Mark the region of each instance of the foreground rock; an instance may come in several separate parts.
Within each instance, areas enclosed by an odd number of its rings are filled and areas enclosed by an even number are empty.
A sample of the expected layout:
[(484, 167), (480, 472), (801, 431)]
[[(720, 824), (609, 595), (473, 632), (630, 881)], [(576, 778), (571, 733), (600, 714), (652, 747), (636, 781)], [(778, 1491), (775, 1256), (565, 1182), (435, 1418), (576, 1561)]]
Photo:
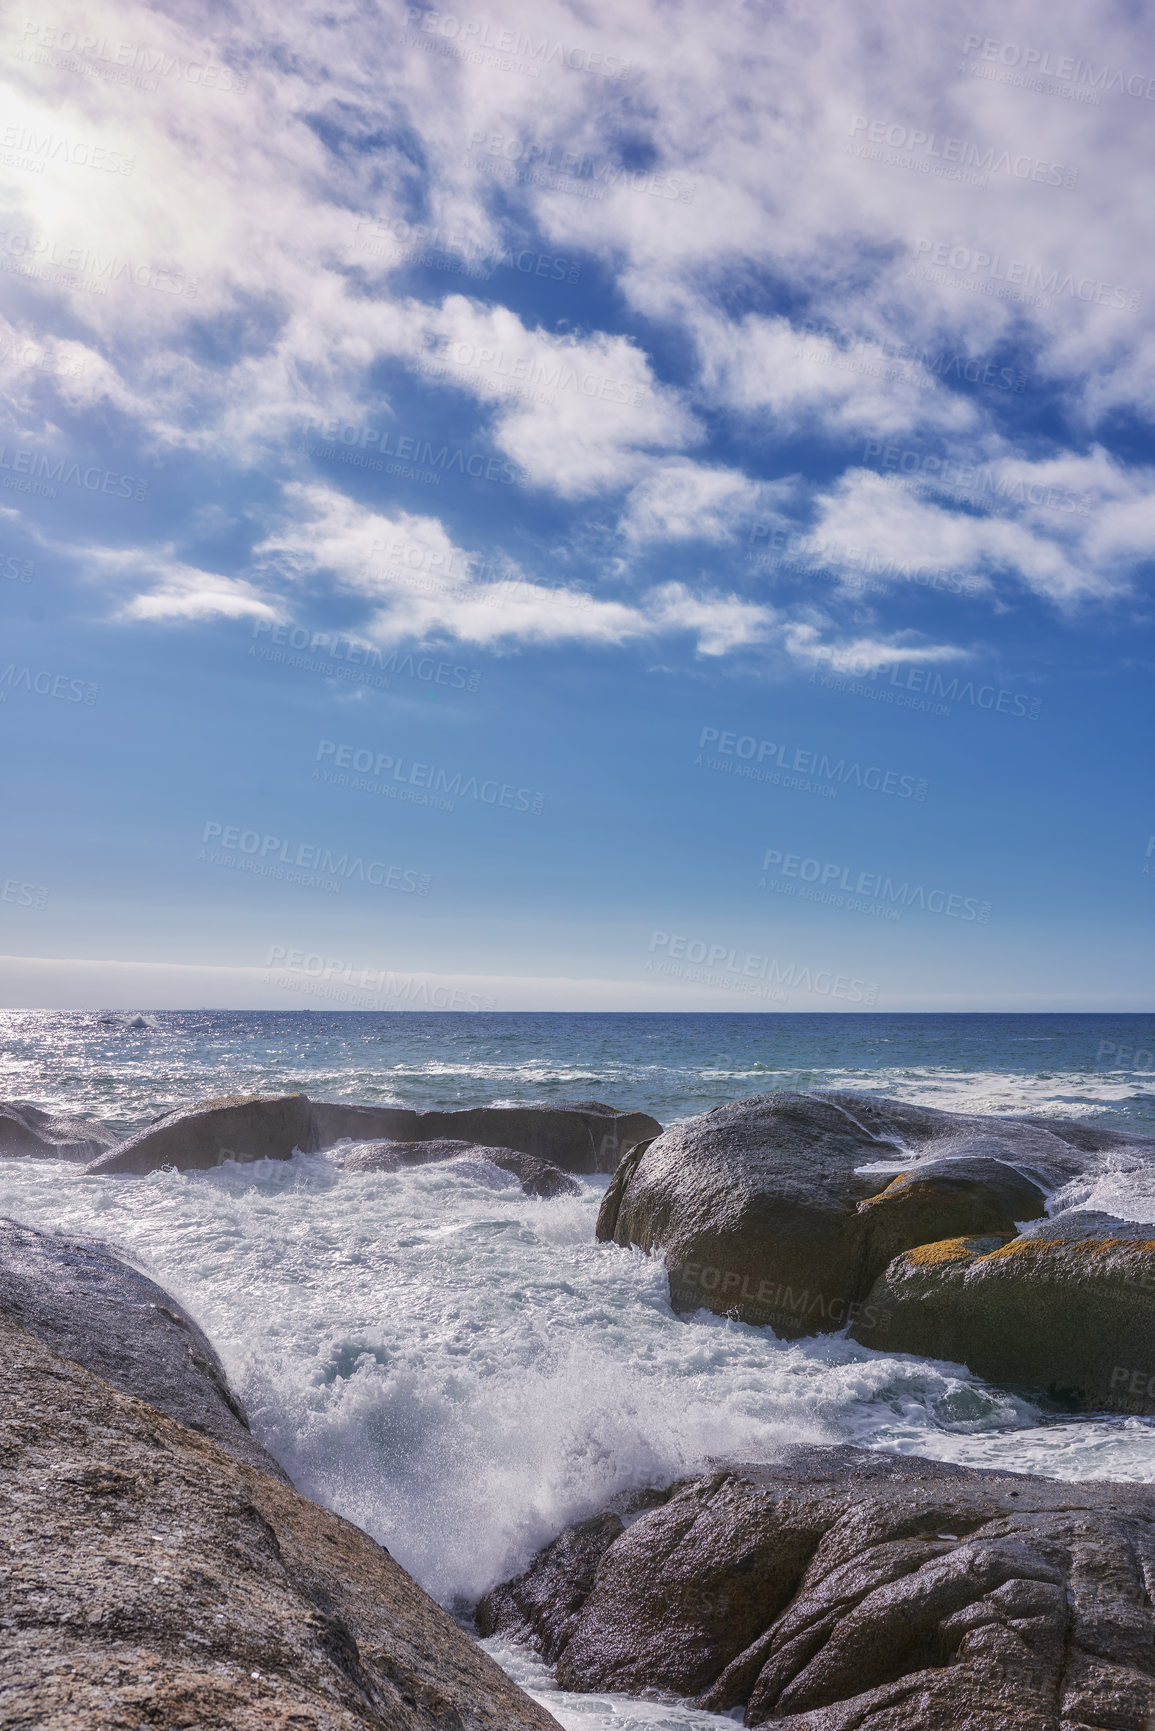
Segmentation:
[(970, 1236), (1014, 1237), (1020, 1223), (1043, 1216), (1045, 1192), (1126, 1152), (1137, 1161), (1155, 1161), (1155, 1143), (1090, 1128), (948, 1113), (889, 1100), (838, 1093), (802, 1094), (783, 1091), (735, 1103), (676, 1126), (625, 1157), (608, 1189), (598, 1223), (598, 1238), (666, 1253), (672, 1304), (684, 1314), (703, 1307), (790, 1335), (812, 1334), (853, 1324), (858, 1337), (874, 1346), (880, 1314), (870, 1288), (895, 1256), (932, 1241)]
[(282, 1096), (239, 1096), (205, 1102), (165, 1115), (93, 1159), (86, 1169), (95, 1174), (143, 1174), (167, 1166), (202, 1170), (227, 1160), (290, 1159), (295, 1152), (324, 1151), (344, 1141), (424, 1143), (449, 1140), (522, 1154), (570, 1173), (612, 1172), (625, 1151), (640, 1139), (657, 1136), (662, 1127), (646, 1114), (619, 1112), (596, 1101), (438, 1111), (312, 1101), (302, 1094)]
[(1155, 1711), (1155, 1492), (1134, 1485), (1072, 1485), (838, 1448), (798, 1450), (779, 1466), (734, 1469), (678, 1484), (627, 1526), (612, 1512), (570, 1529), (538, 1556), (526, 1574), (494, 1590), (478, 1608), (479, 1629), (529, 1641), (555, 1666), (561, 1687), (582, 1691), (664, 1692), (720, 1713), (744, 1708), (744, 1723), (801, 1731), (1148, 1731)]
[(0, 1219), (0, 1315), (34, 1334), (51, 1351), (86, 1368), (123, 1393), (139, 1397), (247, 1463), (280, 1478), (285, 1476), (277, 1463), (252, 1436), (244, 1410), (232, 1392), (215, 1350), (198, 1326), (163, 1288), (119, 1259), (104, 1244), (47, 1234), (9, 1220)]
[(35, 1157), (60, 1160), (92, 1161), (116, 1141), (116, 1137), (96, 1122), (82, 1117), (59, 1115), (29, 1102), (18, 1101), (0, 1105), (0, 1156)]
[(532, 1156), (509, 1149), (484, 1147), (470, 1142), (443, 1138), (429, 1141), (411, 1143), (386, 1140), (352, 1145), (334, 1151), (333, 1160), (341, 1170), (355, 1172), (392, 1172), (420, 1165), (462, 1159), (487, 1163), (518, 1177), (524, 1194), (541, 1199), (551, 1199), (560, 1195), (580, 1195), (580, 1186), (558, 1168)]
[[(103, 1731), (107, 1727), (199, 1728), (203, 1731), (360, 1731), (557, 1731), (555, 1720), (524, 1695), (371, 1538), (300, 1496), (279, 1476), (123, 1389), (143, 1367), (131, 1342), (116, 1385), (106, 1377), (113, 1343), (106, 1337), (100, 1375), (49, 1348), (43, 1332), (62, 1327), (75, 1346), (84, 1330), (54, 1317), (28, 1327), (6, 1296), (0, 1297), (0, 1379), (5, 1395), (0, 1443), (0, 1515), (7, 1543), (0, 1571), (0, 1724), (34, 1731)], [(72, 1248), (47, 1239), (41, 1249), (47, 1267), (56, 1253), (67, 1289)], [(170, 1405), (200, 1411), (208, 1395), (195, 1385), (184, 1393), (170, 1387)]]
[(1155, 1229), (1079, 1214), (1041, 1222), (1015, 1239), (960, 1237), (922, 1246), (897, 1257), (875, 1283), (862, 1314), (874, 1313), (871, 1327), (851, 1334), (878, 1349), (962, 1362), (988, 1380), (1040, 1388), (1056, 1403), (1071, 1410), (1109, 1410), (1142, 1414), (1155, 1413)]

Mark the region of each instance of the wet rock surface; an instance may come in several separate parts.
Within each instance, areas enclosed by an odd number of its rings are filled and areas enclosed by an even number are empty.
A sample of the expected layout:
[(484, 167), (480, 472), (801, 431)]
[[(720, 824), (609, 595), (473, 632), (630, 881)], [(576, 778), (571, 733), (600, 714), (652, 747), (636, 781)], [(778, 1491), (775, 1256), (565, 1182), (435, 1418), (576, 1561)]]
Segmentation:
[(123, 1393), (135, 1395), (254, 1466), (283, 1479), (282, 1469), (251, 1435), (245, 1412), (230, 1388), (216, 1352), (198, 1325), (163, 1288), (121, 1260), (105, 1244), (41, 1232), (13, 1221), (0, 1219), (0, 1315), (32, 1332), (48, 1349), (88, 1369)]
[(598, 1222), (598, 1238), (665, 1253), (672, 1305), (684, 1314), (703, 1307), (796, 1337), (851, 1326), (866, 1345), (881, 1343), (870, 1331), (880, 1315), (872, 1287), (895, 1256), (924, 1244), (955, 1237), (1013, 1236), (1024, 1222), (1042, 1216), (1048, 1191), (1122, 1157), (1155, 1164), (1155, 1143), (1081, 1125), (1047, 1128), (1033, 1121), (948, 1113), (897, 1101), (836, 1092), (801, 1094), (781, 1091), (728, 1105), (674, 1127), (627, 1156), (611, 1181)]
[(289, 1159), (295, 1152), (326, 1151), (343, 1142), (395, 1142), (429, 1144), (447, 1140), (521, 1154), (574, 1174), (612, 1172), (627, 1149), (640, 1139), (657, 1135), (662, 1127), (646, 1114), (619, 1111), (596, 1101), (437, 1111), (316, 1101), (295, 1093), (283, 1096), (237, 1096), (204, 1102), (166, 1114), (113, 1146), (94, 1145), (86, 1170), (99, 1175), (142, 1175), (166, 1166), (203, 1170), (229, 1160)]
[(556, 1166), (517, 1151), (446, 1138), (420, 1142), (404, 1142), (384, 1140), (352, 1145), (334, 1150), (330, 1157), (341, 1170), (352, 1172), (398, 1171), (410, 1167), (458, 1159), (486, 1162), (517, 1177), (525, 1194), (543, 1199), (580, 1194), (580, 1186)]
[(612, 1511), (566, 1530), (518, 1577), (491, 1592), (478, 1608), (479, 1627), (529, 1642), (554, 1664), (564, 1688), (687, 1697), (716, 1713), (742, 1709), (743, 1723), (805, 1731), (1149, 1731), (1155, 1701), (1155, 1491), (1135, 1485), (1074, 1485), (843, 1448), (793, 1450), (775, 1467), (733, 1467), (653, 1493), (655, 1505), (627, 1524)]
[[(98, 1250), (6, 1227), (4, 1268), (11, 1249), (20, 1267), (0, 1288), (0, 1524), (6, 1540), (0, 1563), (0, 1723), (17, 1731), (110, 1731), (114, 1727), (230, 1731), (355, 1731), (556, 1731), (556, 1722), (521, 1691), (367, 1534), (297, 1494), (255, 1443), (249, 1452), (219, 1424), (189, 1427), (214, 1399), (230, 1414), (230, 1404), (193, 1356), (165, 1355), (165, 1325), (141, 1314), (151, 1282), (138, 1287), (92, 1259)], [(98, 1310), (95, 1344), (85, 1348), (85, 1310)], [(156, 1346), (169, 1368), (154, 1373), (141, 1346)], [(60, 1273), (60, 1291), (42, 1290), (53, 1267)], [(185, 1320), (171, 1336), (182, 1343), (194, 1325)], [(118, 1351), (115, 1336), (118, 1315), (126, 1337)]]
[(85, 1169), (91, 1173), (105, 1175), (142, 1175), (169, 1165), (181, 1170), (212, 1168), (226, 1160), (290, 1159), (295, 1150), (305, 1150), (311, 1145), (310, 1103), (304, 1093), (281, 1096), (230, 1096), (168, 1113), (109, 1149)]
[(0, 1105), (0, 1157), (9, 1156), (92, 1161), (118, 1139), (101, 1125), (87, 1118), (60, 1114), (26, 1101), (16, 1101)]
[(1042, 1221), (1015, 1238), (956, 1238), (917, 1247), (895, 1258), (873, 1286), (866, 1303), (873, 1316), (869, 1328), (851, 1327), (851, 1335), (878, 1349), (958, 1362), (991, 1381), (1041, 1390), (1056, 1404), (1070, 1410), (1155, 1414), (1155, 1228), (1118, 1223), (1099, 1215), (1070, 1220)]

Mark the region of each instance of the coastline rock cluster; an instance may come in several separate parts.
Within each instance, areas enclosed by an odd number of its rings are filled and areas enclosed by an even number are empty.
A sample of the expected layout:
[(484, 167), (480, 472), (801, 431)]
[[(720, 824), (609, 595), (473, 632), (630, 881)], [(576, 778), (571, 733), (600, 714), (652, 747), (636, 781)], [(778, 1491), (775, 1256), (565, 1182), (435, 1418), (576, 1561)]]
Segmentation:
[(843, 1448), (797, 1449), (775, 1466), (735, 1467), (655, 1491), (643, 1511), (607, 1512), (568, 1529), (541, 1552), (524, 1574), (489, 1593), (478, 1608), (478, 1627), (528, 1643), (554, 1665), (561, 1686), (578, 1691), (660, 1692), (720, 1713), (742, 1708), (744, 1725), (811, 1731), (1147, 1731), (1155, 1706), (1155, 1493), (1147, 1486), (1063, 1483)]
[[(841, 1330), (866, 1348), (958, 1363), (1059, 1410), (1155, 1414), (1155, 1230), (1079, 1203), (1099, 1177), (1155, 1165), (1155, 1141), (1065, 1120), (964, 1115), (848, 1093), (780, 1092), (727, 1105), (672, 1128), (592, 1101), (438, 1112), (314, 1101), (303, 1095), (229, 1097), (163, 1115), (129, 1137), (22, 1102), (0, 1109), (0, 1155), (82, 1161), (85, 1174), (114, 1177), (324, 1151), (345, 1172), (389, 1172), (446, 1160), (488, 1163), (541, 1199), (579, 1192), (574, 1176), (612, 1173), (598, 1217), (598, 1240), (665, 1257), (672, 1306), (690, 1325), (702, 1309), (793, 1338)], [(98, 1724), (508, 1731), (553, 1725), (369, 1537), (299, 1496), (251, 1434), (210, 1343), (172, 1298), (103, 1248), (0, 1223), (0, 1344), (11, 1420), (0, 1448), (0, 1494), (18, 1537), (0, 1595), (9, 1660), (0, 1680), (0, 1720), (23, 1727)], [(478, 1629), (533, 1645), (567, 1689), (675, 1697), (794, 1731), (1150, 1731), (1155, 1724), (1155, 1487), (1068, 1483), (841, 1448), (807, 1448), (766, 1467), (720, 1461), (710, 1474), (652, 1488), (569, 1528), (478, 1606)]]

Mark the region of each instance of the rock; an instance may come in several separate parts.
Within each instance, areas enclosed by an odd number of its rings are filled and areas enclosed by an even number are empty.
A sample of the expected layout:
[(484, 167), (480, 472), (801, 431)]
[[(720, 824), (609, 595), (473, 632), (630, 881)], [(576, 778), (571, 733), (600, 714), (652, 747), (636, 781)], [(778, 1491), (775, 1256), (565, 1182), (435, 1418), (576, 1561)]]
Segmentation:
[[(0, 1574), (0, 1723), (33, 1731), (140, 1726), (229, 1731), (558, 1731), (555, 1720), (521, 1691), (366, 1533), (301, 1497), (284, 1479), (48, 1347), (38, 1326), (26, 1326), (0, 1297), (0, 1378), (5, 1394), (0, 1450), (0, 1518), (6, 1539)], [(71, 1346), (83, 1342), (82, 1318), (63, 1328)], [(147, 1371), (132, 1336), (133, 1377)], [(197, 1390), (173, 1401), (197, 1404)], [(86, 1303), (90, 1288), (83, 1285), (73, 1296)], [(42, 1292), (30, 1308), (51, 1302)]]
[(120, 1174), (141, 1175), (169, 1165), (182, 1170), (211, 1168), (227, 1160), (249, 1161), (290, 1158), (295, 1150), (307, 1150), (311, 1144), (310, 1104), (305, 1094), (277, 1096), (234, 1096), (205, 1102), (165, 1114), (91, 1162), (84, 1170), (99, 1175)]
[(417, 1142), (450, 1139), (527, 1154), (571, 1173), (588, 1174), (613, 1171), (622, 1156), (635, 1142), (660, 1134), (661, 1126), (644, 1113), (622, 1113), (597, 1101), (544, 1103), (520, 1106), (468, 1108), (450, 1111), (418, 1111), (414, 1109), (312, 1102), (312, 1148), (327, 1149), (343, 1139)]
[(81, 1117), (59, 1115), (30, 1102), (15, 1101), (0, 1107), (0, 1157), (8, 1156), (85, 1161), (93, 1160), (116, 1141), (116, 1137), (94, 1121)]
[(521, 1576), (490, 1593), (479, 1609), (480, 1627), (528, 1640), (554, 1662), (562, 1688), (687, 1697), (714, 1713), (744, 1709), (743, 1723), (802, 1731), (1145, 1731), (1155, 1710), (1155, 1492), (1146, 1486), (1063, 1483), (842, 1448), (794, 1450), (775, 1467), (736, 1467), (675, 1485), (659, 1504), (625, 1526), (611, 1513), (567, 1530)]
[(1155, 1142), (1079, 1129), (1080, 1146), (1036, 1122), (958, 1114), (839, 1092), (805, 1094), (783, 1091), (733, 1103), (674, 1127), (627, 1155), (607, 1191), (598, 1225), (598, 1238), (665, 1252), (673, 1308), (686, 1315), (702, 1307), (789, 1335), (814, 1334), (854, 1323), (863, 1338), (872, 1317), (867, 1295), (876, 1279), (898, 1252), (949, 1237), (1015, 1234), (1018, 1224), (1043, 1214), (1046, 1191), (1082, 1174), (1099, 1170), (1125, 1146), (1139, 1163), (1155, 1161)]
[(10, 1220), (0, 1219), (0, 1313), (35, 1334), (49, 1350), (86, 1368), (123, 1393), (137, 1396), (242, 1460), (273, 1475), (284, 1478), (282, 1469), (251, 1435), (247, 1417), (230, 1388), (216, 1353), (201, 1329), (163, 1288), (122, 1261), (104, 1244), (44, 1233)]
[(343, 1141), (424, 1144), (449, 1140), (526, 1155), (572, 1173), (612, 1172), (623, 1151), (639, 1139), (659, 1134), (661, 1127), (644, 1113), (622, 1113), (596, 1102), (474, 1108), (447, 1112), (311, 1101), (303, 1093), (281, 1096), (239, 1096), (199, 1103), (167, 1114), (91, 1159), (86, 1170), (96, 1174), (142, 1174), (170, 1165), (182, 1170), (210, 1168), (226, 1160), (288, 1159), (297, 1151), (324, 1151)]
[(415, 1166), (461, 1158), (485, 1161), (517, 1176), (526, 1195), (547, 1199), (562, 1195), (580, 1195), (580, 1186), (558, 1168), (534, 1157), (509, 1149), (482, 1146), (468, 1141), (442, 1138), (428, 1141), (414, 1142), (381, 1140), (335, 1148), (330, 1158), (342, 1170), (352, 1172), (395, 1171)]
[(867, 1301), (875, 1314), (869, 1329), (850, 1328), (852, 1336), (877, 1349), (959, 1362), (987, 1380), (1041, 1390), (1054, 1402), (1070, 1410), (1155, 1413), (1155, 1228), (1114, 1222), (1104, 1215), (1079, 1214), (1041, 1222), (1012, 1239), (958, 1237), (912, 1249), (896, 1257), (874, 1284)]

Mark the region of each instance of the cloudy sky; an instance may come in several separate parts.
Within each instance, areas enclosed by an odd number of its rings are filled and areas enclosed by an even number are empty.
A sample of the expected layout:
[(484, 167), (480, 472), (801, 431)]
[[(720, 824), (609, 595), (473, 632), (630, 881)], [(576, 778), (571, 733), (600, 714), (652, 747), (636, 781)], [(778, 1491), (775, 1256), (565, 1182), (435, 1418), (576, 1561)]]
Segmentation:
[(1155, 287), (1150, 258), (1155, 47), (1139, 7), (971, 6), (967, 18), (916, 4), (510, 0), (454, 13), (398, 4), (211, 7), (39, 3), (3, 25), (0, 256), (0, 702), (7, 817), (0, 867), (1, 1001), (13, 1005), (779, 1009), (1149, 1009), (1155, 851), (1150, 690)]

